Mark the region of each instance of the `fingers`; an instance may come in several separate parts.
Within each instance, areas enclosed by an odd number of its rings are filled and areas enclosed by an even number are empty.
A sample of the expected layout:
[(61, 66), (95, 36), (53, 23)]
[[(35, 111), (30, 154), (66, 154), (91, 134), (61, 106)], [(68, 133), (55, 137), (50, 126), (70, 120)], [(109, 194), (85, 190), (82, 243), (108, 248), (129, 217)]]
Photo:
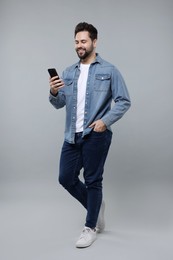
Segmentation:
[(56, 76), (51, 78), (50, 77), (49, 82), (51, 93), (56, 94), (57, 94), (58, 90), (63, 87), (64, 87), (64, 83), (60, 78), (59, 80), (58, 76)]
[(51, 87), (58, 87), (64, 85), (64, 82), (56, 76), (57, 77), (54, 77), (50, 78), (49, 83)]
[(93, 128), (94, 127), (96, 123), (94, 122), (90, 125), (88, 126), (91, 128)]
[(94, 128), (92, 129), (96, 132), (102, 132), (106, 130), (107, 128), (105, 124), (104, 124), (102, 120), (96, 120), (98, 121), (94, 121), (89, 127)]

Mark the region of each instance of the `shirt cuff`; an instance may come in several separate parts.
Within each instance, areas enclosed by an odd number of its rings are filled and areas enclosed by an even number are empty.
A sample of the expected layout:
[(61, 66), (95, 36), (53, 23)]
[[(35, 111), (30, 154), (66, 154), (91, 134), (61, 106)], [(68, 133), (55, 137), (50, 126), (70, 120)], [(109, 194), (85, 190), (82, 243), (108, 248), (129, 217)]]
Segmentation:
[(58, 91), (56, 95), (54, 95), (50, 90), (50, 95), (54, 97), (57, 97), (58, 95)]

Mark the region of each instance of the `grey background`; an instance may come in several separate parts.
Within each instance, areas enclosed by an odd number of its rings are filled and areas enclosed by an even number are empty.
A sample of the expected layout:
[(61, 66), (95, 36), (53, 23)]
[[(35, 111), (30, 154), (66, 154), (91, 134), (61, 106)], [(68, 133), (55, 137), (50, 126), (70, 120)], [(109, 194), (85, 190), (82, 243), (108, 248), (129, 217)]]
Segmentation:
[[(96, 257), (100, 259), (118, 259), (122, 260), (131, 259), (173, 259), (172, 247), (173, 237), (173, 210), (172, 206), (173, 190), (173, 148), (172, 139), (173, 125), (172, 121), (173, 69), (173, 0), (155, 0), (139, 1), (135, 0), (81, 1), (77, 0), (67, 1), (51, 0), (47, 1), (35, 0), (1, 0), (0, 5), (0, 71), (1, 75), (0, 114), (1, 129), (0, 142), (0, 258), (4, 260), (15, 259), (36, 260), (53, 259), (86, 259)], [(75, 25), (81, 21), (86, 21), (94, 24), (99, 32), (99, 38), (97, 50), (103, 58), (115, 64), (121, 72), (127, 84), (132, 101), (132, 107), (122, 119), (113, 126), (114, 135), (112, 144), (105, 168), (104, 183), (104, 195), (106, 203), (106, 215), (107, 223), (106, 230), (90, 248), (83, 250), (75, 249), (74, 244), (83, 227), (85, 215), (84, 209), (57, 184), (58, 162), (64, 133), (64, 110), (56, 111), (48, 102), (49, 89), (47, 67), (56, 67), (60, 75), (66, 66), (70, 65), (78, 60), (74, 48), (74, 41), (73, 34)]]

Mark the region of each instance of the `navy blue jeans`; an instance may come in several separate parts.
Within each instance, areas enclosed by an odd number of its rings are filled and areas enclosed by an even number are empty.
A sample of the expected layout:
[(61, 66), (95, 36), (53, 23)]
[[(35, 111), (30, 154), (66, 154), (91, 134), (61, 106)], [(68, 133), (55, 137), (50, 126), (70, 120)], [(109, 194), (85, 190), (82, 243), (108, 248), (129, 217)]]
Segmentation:
[[(88, 135), (82, 138), (82, 133), (76, 133), (75, 138), (75, 144), (71, 144), (65, 141), (63, 145), (61, 153), (60, 164), (59, 181), (62, 186), (74, 197), (86, 208), (87, 212), (85, 227), (95, 228), (102, 200), (102, 185), (104, 166), (105, 162), (111, 142), (112, 136), (112, 132), (107, 130), (103, 132), (97, 132), (93, 131)], [(79, 179), (80, 172), (83, 167), (83, 171), (84, 183)]]

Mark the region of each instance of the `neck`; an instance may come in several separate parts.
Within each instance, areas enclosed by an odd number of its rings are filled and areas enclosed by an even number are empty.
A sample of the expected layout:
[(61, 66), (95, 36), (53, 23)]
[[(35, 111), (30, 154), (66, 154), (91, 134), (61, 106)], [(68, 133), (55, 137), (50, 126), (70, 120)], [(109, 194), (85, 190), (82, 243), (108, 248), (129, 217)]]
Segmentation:
[(90, 64), (94, 61), (96, 57), (96, 53), (94, 52), (95, 53), (90, 53), (92, 54), (85, 59), (81, 59), (81, 63), (84, 64)]

